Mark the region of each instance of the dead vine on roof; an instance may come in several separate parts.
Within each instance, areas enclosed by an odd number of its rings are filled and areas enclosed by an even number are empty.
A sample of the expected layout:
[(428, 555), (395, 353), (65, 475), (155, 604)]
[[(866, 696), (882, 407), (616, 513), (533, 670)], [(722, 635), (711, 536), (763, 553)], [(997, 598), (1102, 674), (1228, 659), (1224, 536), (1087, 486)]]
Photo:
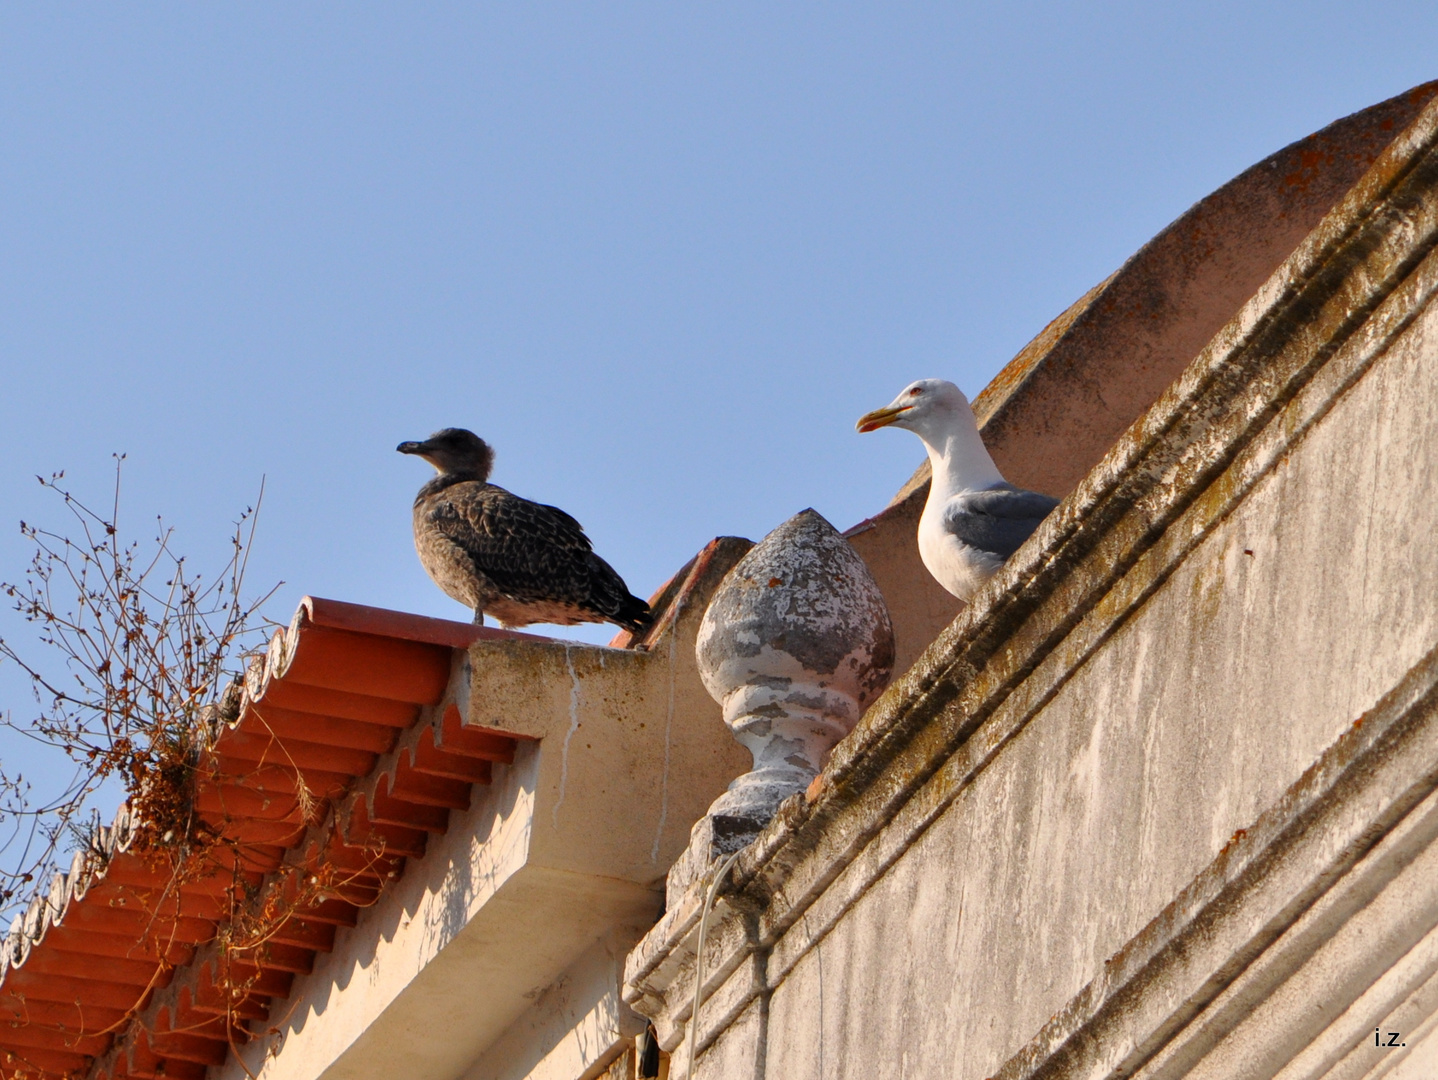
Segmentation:
[(243, 600), (244, 579), (256, 522), (255, 508), (247, 508), (234, 524), (228, 560), (212, 579), (196, 573), (172, 546), (172, 530), (160, 519), (151, 545), (123, 539), (119, 524), (122, 455), (117, 455), (113, 499), (108, 512), (97, 512), (62, 486), (63, 472), (37, 480), (61, 499), (72, 519), (68, 532), (21, 522), (21, 532), (36, 548), (22, 581), (0, 585), (19, 613), (38, 630), (38, 657), (23, 653), (12, 641), (0, 638), (0, 661), (9, 660), (28, 676), (38, 710), (28, 721), (17, 721), (8, 712), (0, 722), (20, 735), (62, 750), (73, 770), (66, 788), (52, 798), (37, 798), (25, 776), (0, 768), (0, 825), (10, 829), (0, 848), (9, 858), (0, 875), (0, 912), (17, 908), (45, 883), (66, 848), (91, 852), (99, 821), (94, 804), (103, 789), (124, 794), (138, 827), (134, 846), (170, 863), (177, 873), (199, 872), (195, 857), (219, 842), (195, 812), (193, 796), (198, 750), (220, 713), (226, 690), (242, 672), (247, 652), (264, 641), (260, 608), (275, 590)]

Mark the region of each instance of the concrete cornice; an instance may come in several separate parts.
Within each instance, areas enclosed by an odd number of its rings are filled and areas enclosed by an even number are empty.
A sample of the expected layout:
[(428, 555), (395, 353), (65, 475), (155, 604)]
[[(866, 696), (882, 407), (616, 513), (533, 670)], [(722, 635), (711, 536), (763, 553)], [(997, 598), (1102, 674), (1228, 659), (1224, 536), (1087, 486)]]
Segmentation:
[[(775, 946), (802, 916), (810, 942), (819, 939), (1076, 671), (1359, 378), (1438, 287), (1438, 107), (1430, 103), (1158, 400), (1126, 433), (1005, 568), (872, 708), (806, 795), (793, 798), (739, 860), (725, 886), (706, 959), (708, 998), (700, 1047), (797, 961)], [(1174, 909), (1122, 955), (1132, 955), (1089, 987), (1003, 1073), (1031, 1076), (1058, 1053), (1079, 1053), (1084, 1042), (1140, 984), (1150, 960), (1215, 913), (1216, 898), (1265, 859), (1279, 859), (1278, 836), (1311, 807), (1295, 794), (1259, 836), (1240, 837)], [(656, 1021), (664, 1045), (677, 1046), (689, 1008), (693, 935), (704, 883), (696, 883), (630, 956), (625, 997)], [(1407, 707), (1391, 701), (1389, 727), (1375, 719), (1351, 744), (1335, 747), (1315, 776), (1352, 776), (1356, 760), (1428, 706), (1431, 658), (1412, 673)], [(1181, 983), (1197, 995), (1193, 978), (1217, 993), (1223, 972), (1199, 959)], [(1339, 844), (1351, 861), (1363, 852), (1355, 836)], [(1138, 1023), (1131, 1041), (1137, 1055), (1145, 1038)]]

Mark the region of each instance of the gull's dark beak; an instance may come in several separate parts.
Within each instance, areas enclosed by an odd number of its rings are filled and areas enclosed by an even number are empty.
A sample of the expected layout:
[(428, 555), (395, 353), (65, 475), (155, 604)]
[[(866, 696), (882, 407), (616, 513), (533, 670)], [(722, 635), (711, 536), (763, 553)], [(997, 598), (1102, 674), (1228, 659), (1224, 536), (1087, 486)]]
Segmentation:
[(407, 441), (399, 444), (396, 449), (399, 452), (405, 454), (420, 454), (429, 448), (425, 442)]
[(874, 410), (861, 416), (856, 424), (856, 430), (861, 433), (867, 433), (892, 424), (902, 414), (910, 410), (912, 406), (905, 405), (896, 407), (892, 406)]

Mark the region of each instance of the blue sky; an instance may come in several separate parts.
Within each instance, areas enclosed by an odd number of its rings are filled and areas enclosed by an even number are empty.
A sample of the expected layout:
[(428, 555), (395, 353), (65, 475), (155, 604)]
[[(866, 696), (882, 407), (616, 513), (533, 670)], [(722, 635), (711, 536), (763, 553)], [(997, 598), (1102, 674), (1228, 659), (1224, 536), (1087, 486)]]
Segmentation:
[[(881, 508), (922, 457), (903, 433), (855, 436), (852, 421), (915, 377), (946, 376), (973, 394), (1044, 324), (1196, 200), (1266, 154), (1338, 118), (1438, 75), (1438, 15), (1424, 3), (1208, 3), (1054, 4), (9, 4), (0, 13), (0, 357), (0, 580), (15, 580), (29, 557), (16, 523), (63, 521), (32, 477), (64, 468), (77, 494), (104, 499), (114, 451), (128, 454), (123, 515), (142, 537), (162, 513), (196, 565), (220, 562), (230, 519), (268, 485), (250, 580), (285, 583), (269, 611), (285, 621), (303, 593), (462, 619), (468, 616), (423, 576), (410, 545), (409, 502), (428, 470), (393, 447), (446, 425), (471, 426), (497, 447), (496, 483), (571, 511), (636, 592), (646, 596), (714, 534), (757, 536), (811, 504), (842, 529)], [(14, 673), (0, 670), (0, 706), (22, 718), (32, 707)], [(24, 642), (29, 629), (4, 611), (0, 634)]]

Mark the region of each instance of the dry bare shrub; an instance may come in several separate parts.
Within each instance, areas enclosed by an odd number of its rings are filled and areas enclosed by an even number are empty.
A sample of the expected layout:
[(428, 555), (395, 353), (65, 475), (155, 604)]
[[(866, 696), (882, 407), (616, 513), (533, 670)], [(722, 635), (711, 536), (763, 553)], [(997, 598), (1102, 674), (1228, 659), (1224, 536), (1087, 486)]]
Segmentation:
[[(241, 599), (257, 516), (248, 507), (234, 524), (228, 560), (211, 579), (195, 574), (171, 546), (172, 532), (160, 521), (151, 545), (123, 539), (118, 525), (122, 456), (117, 456), (114, 498), (107, 513), (95, 512), (63, 487), (60, 472), (39, 482), (60, 498), (72, 518), (70, 535), (21, 522), (21, 530), (37, 549), (21, 584), (0, 584), (19, 612), (37, 628), (45, 663), (25, 657), (10, 642), (0, 638), (0, 659), (15, 663), (29, 678), (39, 712), (25, 724), (0, 719), (0, 724), (63, 751), (76, 768), (72, 782), (57, 798), (37, 804), (24, 777), (0, 770), (0, 822), (19, 826), (0, 850), (20, 849), (0, 875), (0, 909), (17, 907), (42, 885), (66, 845), (96, 853), (94, 799), (107, 784), (118, 784), (130, 806), (134, 837), (130, 848), (164, 871), (169, 896), (177, 897), (184, 882), (224, 875), (225, 911), (213, 937), (214, 981), (226, 1000), (225, 1031), (245, 1039), (234, 1011), (254, 990), (274, 939), (292, 918), (334, 897), (361, 907), (373, 902), (377, 882), (395, 877), (398, 860), (379, 843), (363, 849), (358, 867), (286, 865), (257, 883), (243, 871), (244, 853), (219, 819), (209, 825), (196, 810), (195, 793), (208, 757), (202, 753), (224, 724), (239, 719), (244, 670), (272, 626), (259, 612), (278, 586), (251, 600)], [(316, 819), (322, 807), (297, 770), (295, 797), (305, 820)], [(94, 1035), (118, 1031), (135, 1015), (133, 1007), (120, 1022)]]
[(27, 656), (9, 640), (0, 639), (0, 658), (18, 666), (29, 679), (38, 710), (28, 721), (18, 722), (8, 712), (1, 723), (22, 735), (62, 750), (75, 768), (68, 786), (54, 798), (35, 800), (33, 785), (0, 765), (0, 822), (11, 834), (0, 846), (8, 865), (0, 871), (0, 913), (27, 901), (68, 848), (90, 849), (99, 822), (93, 805), (102, 787), (119, 784), (138, 824), (137, 850), (165, 861), (181, 876), (200, 872), (198, 856), (220, 840), (206, 829), (195, 810), (193, 795), (201, 743), (220, 714), (238, 708), (237, 685), (248, 651), (263, 644), (266, 628), (259, 611), (278, 586), (246, 601), (242, 594), (260, 499), (234, 522), (228, 561), (210, 578), (194, 572), (172, 545), (172, 531), (160, 519), (151, 544), (122, 538), (119, 522), (123, 455), (117, 455), (113, 502), (106, 513), (93, 510), (62, 486), (63, 472), (37, 480), (62, 500), (71, 517), (69, 533), (21, 522), (21, 531), (37, 550), (21, 582), (0, 584), (19, 612), (37, 628), (42, 658)]

